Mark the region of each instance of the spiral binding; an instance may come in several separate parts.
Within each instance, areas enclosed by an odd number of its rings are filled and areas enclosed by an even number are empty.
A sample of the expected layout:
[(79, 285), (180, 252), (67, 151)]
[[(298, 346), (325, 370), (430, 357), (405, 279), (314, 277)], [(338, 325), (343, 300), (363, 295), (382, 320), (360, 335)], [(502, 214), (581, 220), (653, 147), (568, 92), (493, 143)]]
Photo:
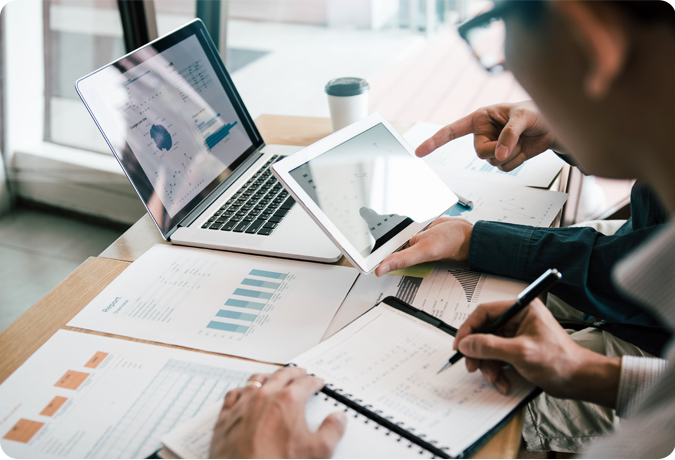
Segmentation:
[(382, 411), (378, 410), (370, 410), (374, 407), (370, 404), (362, 405), (362, 399), (350, 399), (354, 395), (343, 393), (343, 389), (335, 388), (333, 384), (328, 383), (322, 388), (321, 392), (347, 407), (352, 409), (356, 412), (355, 419), (360, 414), (366, 417), (366, 423), (371, 420), (390, 431), (384, 434), (388, 436), (392, 433), (398, 435), (397, 443), (405, 440), (410, 442), (407, 448), (412, 448), (421, 447), (420, 454), (425, 450), (431, 452), (435, 457), (446, 458), (451, 458), (447, 453), (448, 447), (436, 447), (437, 441), (433, 440), (429, 441), (425, 441), (426, 435), (422, 434), (418, 435), (413, 434), (414, 428), (403, 428), (404, 422), (394, 422), (393, 417), (384, 415)]

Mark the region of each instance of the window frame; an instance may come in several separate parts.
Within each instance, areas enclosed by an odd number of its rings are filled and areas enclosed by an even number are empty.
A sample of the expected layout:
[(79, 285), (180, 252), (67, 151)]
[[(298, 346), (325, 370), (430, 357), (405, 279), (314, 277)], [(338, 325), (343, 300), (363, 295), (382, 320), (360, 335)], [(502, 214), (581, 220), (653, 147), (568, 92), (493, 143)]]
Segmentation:
[[(50, 130), (49, 109), (51, 92), (45, 79), (51, 56), (47, 55), (45, 21), (49, 21), (49, 3), (41, 0), (24, 0), (11, 3), (17, 15), (26, 16), (20, 21), (8, 21), (3, 6), (2, 49), (4, 74), (1, 88), (5, 112), (13, 116), (1, 118), (2, 153), (13, 193), (16, 197), (132, 225), (147, 212), (114, 156), (46, 140)], [(146, 37), (151, 41), (157, 36), (156, 17), (153, 0), (117, 0), (125, 38), (133, 35), (134, 41), (125, 40), (125, 46), (139, 47), (146, 43), (138, 42)], [(135, 12), (125, 15), (121, 13), (126, 7), (135, 8)], [(18, 47), (16, 41), (28, 35), (30, 39), (21, 41)], [(0, 187), (0, 213), (2, 210), (2, 191)], [(31, 69), (27, 73), (11, 69)], [(40, 120), (37, 124), (25, 120)]]

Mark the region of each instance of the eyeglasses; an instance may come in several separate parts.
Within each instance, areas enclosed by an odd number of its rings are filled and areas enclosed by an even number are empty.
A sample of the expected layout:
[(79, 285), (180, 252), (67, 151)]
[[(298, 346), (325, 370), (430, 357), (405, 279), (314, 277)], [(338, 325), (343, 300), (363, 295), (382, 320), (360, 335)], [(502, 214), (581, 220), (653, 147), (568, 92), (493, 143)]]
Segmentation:
[[(457, 30), (459, 34), (468, 44), (481, 65), (489, 72), (498, 73), (503, 71), (506, 58), (504, 54), (504, 44), (506, 40), (506, 28), (503, 17), (517, 10), (529, 16), (528, 20), (535, 20), (537, 14), (544, 6), (543, 0), (495, 0), (495, 5), (490, 11), (481, 14), (459, 26)], [(648, 22), (665, 21), (670, 24), (675, 23), (675, 3), (671, 0), (613, 0), (616, 4), (638, 18)]]
[(477, 59), (486, 70), (492, 73), (499, 73), (505, 69), (505, 54), (504, 49), (506, 29), (503, 17), (512, 10), (532, 2), (522, 1), (503, 1), (497, 3), (492, 10), (481, 14), (467, 21), (458, 28), (459, 35), (468, 43)]

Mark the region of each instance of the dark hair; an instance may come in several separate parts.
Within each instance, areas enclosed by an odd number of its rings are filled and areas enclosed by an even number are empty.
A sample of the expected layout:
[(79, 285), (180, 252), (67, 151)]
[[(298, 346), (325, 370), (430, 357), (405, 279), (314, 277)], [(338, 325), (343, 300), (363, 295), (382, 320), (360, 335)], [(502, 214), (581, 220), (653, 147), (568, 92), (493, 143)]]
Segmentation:
[(672, 5), (665, 1), (661, 0), (619, 0), (611, 2), (640, 21), (649, 23), (666, 22), (675, 28), (675, 10)]

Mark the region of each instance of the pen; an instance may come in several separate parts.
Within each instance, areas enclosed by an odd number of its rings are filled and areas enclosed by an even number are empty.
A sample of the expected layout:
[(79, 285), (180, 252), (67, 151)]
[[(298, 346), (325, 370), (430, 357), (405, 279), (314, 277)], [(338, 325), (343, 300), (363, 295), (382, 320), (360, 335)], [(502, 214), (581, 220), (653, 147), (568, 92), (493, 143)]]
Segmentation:
[(467, 208), (471, 208), (473, 206), (473, 202), (467, 199), (456, 193), (455, 194), (458, 199), (458, 203), (462, 206)]
[[(562, 275), (557, 269), (549, 269), (542, 275), (518, 295), (515, 303), (505, 311), (491, 324), (484, 330), (480, 332), (490, 334), (495, 332), (526, 307), (538, 296), (546, 292), (557, 282), (561, 279)], [(464, 355), (458, 351), (444, 365), (437, 373), (437, 375), (460, 360)]]

